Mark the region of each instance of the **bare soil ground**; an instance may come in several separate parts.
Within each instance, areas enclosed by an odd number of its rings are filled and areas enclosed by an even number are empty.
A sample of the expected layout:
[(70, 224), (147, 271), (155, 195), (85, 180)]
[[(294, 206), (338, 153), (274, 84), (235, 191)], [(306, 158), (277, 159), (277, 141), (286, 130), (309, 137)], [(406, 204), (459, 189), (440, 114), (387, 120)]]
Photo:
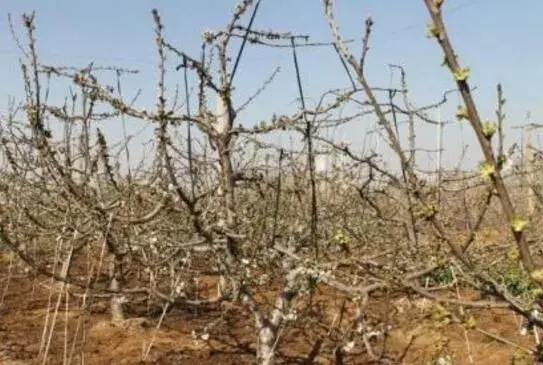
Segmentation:
[[(71, 364), (99, 365), (114, 364), (252, 364), (255, 357), (255, 336), (252, 318), (245, 308), (232, 305), (220, 304), (194, 308), (173, 308), (157, 331), (156, 324), (160, 316), (160, 308), (147, 308), (144, 303), (128, 306), (128, 320), (115, 324), (108, 321), (106, 302), (95, 301), (84, 314), (78, 309), (81, 299), (71, 297), (68, 305), (61, 299), (46, 364), (63, 364), (73, 351)], [(429, 301), (402, 293), (382, 294), (371, 299), (365, 312), (367, 325), (379, 328), (388, 323), (390, 330), (386, 338), (372, 342), (373, 350), (378, 354), (384, 349), (390, 364), (434, 364), (440, 356), (450, 355), (456, 364), (474, 364), (483, 365), (510, 364), (513, 354), (520, 351), (516, 347), (475, 330), (464, 331), (462, 324), (450, 323), (436, 317), (436, 306)], [(53, 295), (49, 304), (50, 290), (42, 284), (48, 280), (32, 278), (13, 272), (8, 285), (6, 261), (1, 264), (3, 299), (0, 304), (0, 364), (17, 365), (42, 363), (38, 360), (46, 316), (54, 316), (57, 294)], [(343, 303), (344, 296), (325, 286), (319, 286), (310, 303), (305, 302), (301, 310), (311, 314), (310, 319), (291, 324), (284, 332), (279, 348), (277, 364), (333, 364), (332, 354), (340, 335), (339, 331), (350, 326), (348, 320), (354, 316), (354, 308), (349, 303), (343, 324), (337, 325), (337, 316)], [(519, 331), (519, 319), (511, 311), (504, 309), (466, 309), (476, 319), (477, 327), (491, 334), (528, 348), (534, 347), (534, 335), (520, 336)], [(363, 345), (357, 345), (345, 360), (346, 364), (371, 364)], [(207, 340), (195, 339), (191, 332), (201, 330), (210, 323), (214, 323)], [(277, 295), (276, 288), (269, 288), (269, 292), (259, 293), (260, 299)], [(215, 290), (211, 279), (202, 284), (202, 291)], [(78, 319), (82, 326), (76, 343), (72, 350)], [(154, 337), (153, 345), (146, 359), (142, 359), (142, 354)], [(476, 294), (465, 291), (461, 295), (467, 299), (476, 298)], [(459, 308), (450, 308), (452, 314)]]

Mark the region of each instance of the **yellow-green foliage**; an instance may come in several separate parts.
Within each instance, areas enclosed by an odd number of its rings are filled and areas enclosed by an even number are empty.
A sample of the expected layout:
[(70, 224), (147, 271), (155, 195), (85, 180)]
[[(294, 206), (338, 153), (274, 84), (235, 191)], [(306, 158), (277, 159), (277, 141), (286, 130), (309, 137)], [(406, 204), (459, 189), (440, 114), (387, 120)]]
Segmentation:
[(508, 252), (507, 259), (507, 264), (503, 276), (503, 281), (507, 288), (513, 295), (526, 297), (526, 299), (531, 298), (535, 295), (538, 295), (536, 289), (533, 285), (529, 273), (518, 264), (519, 254), (518, 249), (514, 248)]
[(516, 350), (512, 355), (511, 360), (511, 365), (530, 365), (534, 364), (532, 356), (520, 350)]

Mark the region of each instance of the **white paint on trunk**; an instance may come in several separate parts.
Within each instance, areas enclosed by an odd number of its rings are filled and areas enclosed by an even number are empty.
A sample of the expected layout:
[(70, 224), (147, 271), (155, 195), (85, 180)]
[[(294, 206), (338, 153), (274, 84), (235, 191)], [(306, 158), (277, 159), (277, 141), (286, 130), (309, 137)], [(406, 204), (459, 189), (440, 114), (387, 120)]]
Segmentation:
[(216, 94), (216, 108), (215, 112), (216, 122), (214, 128), (218, 135), (222, 135), (228, 131), (229, 122), (229, 118), (227, 106), (224, 101), (220, 94)]

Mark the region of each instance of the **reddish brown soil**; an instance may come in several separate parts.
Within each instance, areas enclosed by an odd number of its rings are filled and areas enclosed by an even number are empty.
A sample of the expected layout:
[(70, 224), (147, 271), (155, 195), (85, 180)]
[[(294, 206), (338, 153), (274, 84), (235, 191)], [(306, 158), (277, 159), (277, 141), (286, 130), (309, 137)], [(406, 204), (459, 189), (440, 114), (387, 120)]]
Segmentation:
[[(159, 330), (154, 330), (160, 313), (149, 313), (144, 304), (128, 306), (129, 319), (121, 323), (113, 324), (108, 322), (106, 303), (96, 301), (84, 316), (78, 308), (81, 299), (72, 296), (67, 310), (65, 300), (61, 301), (46, 364), (63, 364), (65, 357), (69, 355), (77, 324), (80, 317), (82, 326), (75, 348), (71, 364), (99, 365), (118, 364), (254, 364), (255, 350), (255, 336), (252, 318), (245, 308), (232, 305), (218, 305), (194, 308), (176, 308), (169, 312)], [(440, 324), (436, 318), (437, 311), (433, 305), (419, 298), (396, 295), (392, 297), (383, 294), (371, 299), (366, 310), (367, 322), (374, 326), (388, 322), (392, 326), (386, 341), (373, 341), (374, 352), (379, 353), (384, 349), (390, 364), (434, 364), (438, 356), (453, 355), (456, 364), (469, 364), (468, 347), (463, 327), (459, 323)], [(48, 306), (49, 289), (44, 287), (45, 279), (33, 279), (18, 272), (12, 273), (0, 309), (0, 364), (17, 365), (42, 363), (38, 358), (46, 315), (53, 316), (57, 293), (52, 296), (52, 304)], [(323, 286), (317, 289), (311, 304), (299, 302), (302, 320), (285, 331), (279, 346), (277, 364), (332, 364), (334, 342), (341, 337), (338, 328), (330, 328), (343, 303), (343, 296)], [(502, 309), (470, 310), (476, 320), (478, 328), (529, 348), (533, 347), (534, 336), (519, 336), (517, 318), (510, 311)], [(516, 348), (473, 330), (467, 332), (473, 364), (484, 365), (509, 364)], [(345, 360), (345, 364), (371, 364), (363, 346), (358, 345)], [(193, 330), (198, 331), (215, 320), (208, 341), (195, 339), (190, 335)], [(352, 306), (348, 306), (340, 328), (344, 331), (351, 325), (354, 312)], [(5, 261), (0, 268), (2, 275), (0, 290), (4, 290), (8, 284)], [(154, 335), (154, 343), (147, 359), (142, 359), (142, 352)], [(270, 292), (259, 293), (259, 298), (273, 298), (278, 292), (271, 287)], [(211, 290), (213, 284), (208, 282), (201, 290)], [(459, 310), (451, 307), (451, 313)], [(322, 345), (316, 350), (319, 340)]]

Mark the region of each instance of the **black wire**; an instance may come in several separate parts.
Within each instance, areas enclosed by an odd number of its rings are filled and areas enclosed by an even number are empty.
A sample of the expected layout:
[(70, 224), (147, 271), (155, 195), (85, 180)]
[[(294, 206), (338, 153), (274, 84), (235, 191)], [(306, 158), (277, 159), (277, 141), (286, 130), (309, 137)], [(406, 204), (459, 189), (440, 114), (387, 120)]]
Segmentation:
[(230, 88), (233, 82), (242, 54), (247, 41), (248, 36), (251, 29), (259, 7), (261, 0), (258, 0), (254, 8), (247, 28), (239, 51), (237, 55), (236, 60), (234, 64), (228, 86), (228, 88)]

